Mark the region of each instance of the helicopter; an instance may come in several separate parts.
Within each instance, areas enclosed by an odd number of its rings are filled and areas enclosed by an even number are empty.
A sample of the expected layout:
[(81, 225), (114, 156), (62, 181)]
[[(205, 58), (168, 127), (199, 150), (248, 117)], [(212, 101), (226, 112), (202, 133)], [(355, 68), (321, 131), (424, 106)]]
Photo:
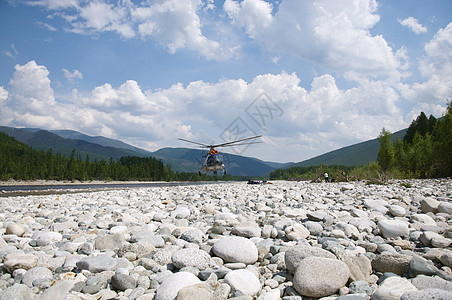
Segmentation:
[[(201, 168), (202, 171), (211, 172), (216, 175), (218, 171), (223, 171), (224, 176), (226, 173), (225, 166), (223, 162), (223, 156), (219, 154), (219, 152), (215, 148), (225, 147), (229, 147), (243, 145), (255, 144), (260, 142), (256, 141), (252, 142), (244, 142), (249, 141), (261, 137), (261, 134), (256, 136), (250, 137), (229, 142), (213, 145), (209, 145), (201, 143), (180, 138), (177, 138), (182, 141), (199, 145), (203, 148), (208, 148), (209, 150), (207, 154), (203, 155), (204, 161)], [(197, 172), (201, 175), (201, 171)]]

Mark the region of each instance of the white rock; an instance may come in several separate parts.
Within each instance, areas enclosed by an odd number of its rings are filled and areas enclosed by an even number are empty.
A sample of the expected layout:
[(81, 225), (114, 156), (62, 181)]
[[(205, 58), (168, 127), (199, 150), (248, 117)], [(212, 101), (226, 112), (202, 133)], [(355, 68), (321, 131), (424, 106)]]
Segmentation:
[(311, 297), (323, 297), (331, 295), (337, 292), (340, 288), (344, 287), (348, 280), (350, 275), (350, 271), (347, 265), (342, 261), (335, 259), (311, 256), (304, 259), (299, 263), (293, 278), (293, 283), (294, 287), (301, 295)]
[(225, 282), (231, 286), (234, 291), (237, 291), (244, 295), (248, 295), (253, 296), (257, 294), (261, 288), (261, 285), (258, 278), (251, 272), (245, 269), (235, 270), (228, 273), (226, 275), (224, 278)]
[(166, 277), (162, 283), (157, 289), (154, 300), (171, 300), (175, 299), (180, 289), (184, 288), (184, 287), (200, 283), (201, 281), (194, 274), (187, 272), (179, 272), (167, 277)]
[(390, 205), (389, 208), (389, 212), (395, 217), (404, 217), (406, 213), (406, 209), (398, 205)]
[(399, 300), (402, 295), (406, 292), (417, 291), (417, 288), (406, 279), (398, 276), (393, 276), (384, 280), (382, 284), (378, 287), (371, 297), (372, 300)]
[(241, 237), (224, 237), (215, 243), (212, 249), (215, 254), (220, 257), (225, 261), (234, 263), (236, 262), (248, 264), (252, 264), (257, 261), (258, 257), (258, 252), (257, 248), (253, 242), (248, 239)]
[(393, 220), (381, 219), (377, 224), (383, 237), (388, 238), (394, 238), (402, 236), (408, 236), (409, 234), (408, 224), (400, 220)]

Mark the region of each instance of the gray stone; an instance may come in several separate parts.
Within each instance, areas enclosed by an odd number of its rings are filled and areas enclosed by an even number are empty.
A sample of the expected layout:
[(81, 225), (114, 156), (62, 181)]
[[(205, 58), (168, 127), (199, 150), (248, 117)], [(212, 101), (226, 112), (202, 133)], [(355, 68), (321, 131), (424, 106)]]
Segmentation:
[(452, 292), (446, 291), (447, 290), (435, 289), (425, 289), (425, 290), (406, 292), (401, 296), (400, 300), (422, 300), (426, 299), (435, 300), (452, 300)]
[(415, 277), (418, 275), (426, 275), (430, 276), (436, 274), (438, 270), (431, 261), (428, 260), (420, 256), (416, 255), (415, 255), (410, 262), (408, 272), (410, 277)]
[(172, 275), (166, 277), (157, 289), (154, 300), (172, 300), (176, 298), (180, 289), (190, 285), (197, 284), (201, 282), (196, 276), (191, 273), (187, 272), (179, 272)]
[(409, 264), (412, 258), (411, 256), (400, 254), (392, 253), (388, 254), (384, 253), (377, 256), (372, 261), (372, 266), (374, 270), (382, 273), (386, 272), (390, 272), (398, 275), (402, 275), (408, 270)]
[(383, 281), (383, 282), (376, 290), (371, 297), (372, 300), (399, 300), (404, 293), (412, 291), (417, 291), (417, 288), (413, 285), (406, 279), (398, 276), (392, 276)]
[(245, 269), (240, 270), (235, 270), (230, 272), (224, 277), (224, 281), (230, 285), (234, 291), (242, 293), (240, 294), (253, 296), (257, 294), (261, 288), (261, 285), (258, 277), (251, 272)]
[(420, 205), (421, 209), (424, 213), (433, 212), (431, 213), (436, 213), (438, 212), (438, 208), (440, 204), (440, 202), (433, 198), (429, 197), (430, 198), (425, 198), (421, 201)]
[(9, 287), (1, 291), (0, 292), (0, 300), (27, 300), (32, 299), (33, 292), (32, 291), (29, 287), (23, 284), (16, 284), (14, 285)]
[(408, 225), (406, 222), (399, 220), (395, 220), (381, 219), (377, 224), (380, 231), (383, 237), (388, 239), (389, 238), (395, 238), (403, 236), (408, 236), (409, 234)]
[(287, 250), (284, 257), (286, 266), (289, 271), (293, 273), (295, 272), (297, 267), (301, 260), (307, 257), (313, 256), (320, 257), (335, 259), (337, 257), (333, 253), (318, 247), (314, 247), (306, 245), (298, 245)]
[(98, 273), (98, 272), (114, 270), (116, 267), (118, 263), (117, 263), (116, 259), (104, 254), (100, 254), (100, 255), (93, 257), (89, 257), (81, 260), (76, 263), (76, 266), (80, 269), (84, 269), (89, 271), (93, 273)]
[(441, 236), (437, 237), (432, 237), (430, 241), (430, 245), (431, 243), (432, 247), (439, 248), (445, 248), (449, 247), (452, 242), (452, 240), (447, 238), (445, 238)]
[(53, 276), (52, 271), (47, 268), (43, 267), (36, 267), (29, 269), (24, 275), (22, 281), (22, 283), (28, 286), (29, 287), (33, 287), (33, 281), (36, 280), (49, 280), (53, 278)]
[(112, 287), (118, 290), (123, 291), (127, 290), (128, 289), (133, 289), (135, 288), (137, 284), (136, 280), (132, 276), (124, 274), (116, 273), (111, 279), (111, 283)]
[(452, 252), (447, 252), (443, 254), (440, 258), (441, 263), (445, 264), (444, 265), (449, 267), (452, 268)]
[(232, 231), (233, 235), (241, 236), (247, 238), (256, 237), (260, 237), (261, 235), (261, 230), (257, 223), (253, 222), (245, 222), (237, 224), (234, 227)]
[(121, 247), (118, 252), (118, 256), (122, 257), (125, 253), (130, 252), (135, 253), (137, 258), (148, 257), (149, 257), (155, 252), (155, 248), (153, 244), (149, 242), (140, 241), (135, 243), (126, 244)]
[(318, 222), (310, 221), (308, 221), (304, 223), (304, 225), (309, 231), (311, 235), (319, 235), (323, 230), (323, 229), (322, 225)]
[(210, 255), (206, 252), (202, 250), (193, 248), (185, 248), (187, 249), (182, 249), (173, 254), (172, 261), (173, 265), (180, 269), (186, 267), (194, 267), (200, 270), (204, 270), (209, 267), (210, 259)]
[(439, 206), (438, 207), (438, 212), (442, 213), (446, 213), (447, 214), (452, 215), (452, 203), (448, 202), (440, 202)]
[(98, 237), (95, 241), (95, 248), (98, 250), (109, 250), (118, 249), (122, 247), (125, 243), (125, 239), (123, 234), (115, 234), (113, 235), (109, 235), (101, 237)]
[(241, 262), (247, 264), (252, 264), (257, 261), (258, 257), (258, 252), (257, 248), (253, 242), (243, 237), (225, 237), (222, 238), (214, 244), (212, 249), (215, 254), (220, 257), (227, 262)]
[(437, 276), (433, 276), (433, 277), (422, 275), (418, 275), (418, 276), (412, 279), (411, 278), (411, 283), (417, 288), (420, 290), (428, 289), (429, 288), (433, 288), (446, 290), (450, 292), (452, 292), (452, 282), (446, 280)]
[(78, 246), (77, 253), (86, 255), (90, 255), (92, 254), (94, 249), (94, 245), (90, 243), (86, 242)]
[(39, 246), (45, 246), (54, 244), (61, 241), (62, 239), (62, 234), (58, 232), (38, 232), (37, 234), (35, 233), (32, 238), (36, 241), (36, 245)]
[(348, 266), (343, 262), (339, 260), (328, 258), (311, 256), (304, 259), (298, 264), (293, 280), (293, 284), (295, 288), (301, 295), (311, 297), (323, 297), (331, 295), (335, 293), (347, 283), (350, 273)]
[(187, 242), (196, 244), (200, 245), (201, 244), (203, 240), (203, 236), (202, 232), (198, 229), (191, 229), (193, 230), (188, 230), (182, 233), (183, 234), (179, 237), (183, 240), (187, 241)]
[(7, 254), (5, 258), (3, 263), (4, 263), (3, 267), (10, 273), (17, 269), (23, 269), (27, 270), (32, 268), (36, 266), (38, 262), (38, 257), (32, 254), (14, 253), (9, 253), (11, 254)]
[(370, 287), (367, 281), (352, 281), (349, 285), (349, 290), (350, 294), (365, 294), (369, 296), (374, 292), (375, 288)]

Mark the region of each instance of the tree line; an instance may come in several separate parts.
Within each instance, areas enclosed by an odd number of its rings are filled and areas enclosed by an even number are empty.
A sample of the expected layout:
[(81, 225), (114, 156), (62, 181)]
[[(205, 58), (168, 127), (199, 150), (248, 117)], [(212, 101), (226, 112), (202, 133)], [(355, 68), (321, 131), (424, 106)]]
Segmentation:
[(423, 112), (411, 123), (403, 140), (397, 139), (393, 142), (391, 133), (383, 128), (379, 138), (380, 146), (377, 161), (383, 173), (388, 174), (393, 177), (406, 178), (431, 178), (448, 177), (452, 176), (452, 102), (449, 102), (446, 113), (442, 118), (437, 119), (431, 115), (428, 119), (424, 112)]
[[(159, 160), (153, 157), (142, 157), (128, 156), (122, 157), (118, 160), (99, 160), (90, 161), (89, 156), (83, 158), (73, 150), (69, 157), (53, 153), (52, 148), (46, 151), (42, 150), (38, 151), (27, 145), (0, 131), (0, 180), (35, 180), (39, 179), (50, 180), (67, 180), (72, 181), (107, 180), (128, 181), (132, 180), (147, 181), (198, 181), (217, 180), (221, 177), (187, 172), (176, 172)], [(220, 180), (232, 180), (233, 176), (222, 176)]]

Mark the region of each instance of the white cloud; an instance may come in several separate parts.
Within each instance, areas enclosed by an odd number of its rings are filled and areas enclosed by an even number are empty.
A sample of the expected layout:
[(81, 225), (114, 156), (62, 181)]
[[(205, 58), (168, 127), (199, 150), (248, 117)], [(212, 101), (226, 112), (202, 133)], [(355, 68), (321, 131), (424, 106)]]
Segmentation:
[(0, 87), (0, 102), (6, 101), (8, 98), (8, 91), (6, 90), (1, 86)]
[(57, 31), (57, 29), (53, 26), (50, 25), (50, 24), (43, 22), (40, 21), (36, 22), (36, 24), (43, 28), (44, 28), (50, 31)]
[(83, 78), (83, 74), (78, 70), (73, 70), (75, 71), (71, 72), (68, 70), (64, 68), (63, 69), (64, 77), (70, 82), (74, 82), (76, 78), (77, 79), (81, 79)]
[(7, 50), (3, 51), (3, 54), (11, 58), (15, 59), (17, 57), (18, 53), (18, 51), (16, 49), (14, 44), (11, 44), (11, 50)]
[(27, 4), (35, 6), (43, 6), (47, 8), (48, 9), (54, 9), (73, 8), (77, 8), (78, 6), (79, 1), (77, 0), (34, 0), (32, 1), (26, 1)]
[(427, 32), (427, 28), (421, 24), (419, 22), (416, 18), (412, 17), (408, 17), (408, 18), (401, 20), (399, 18), (399, 23), (404, 26), (409, 28), (416, 34), (426, 33)]
[[(296, 73), (267, 74), (256, 76), (250, 83), (240, 79), (221, 80), (215, 83), (195, 81), (187, 85), (175, 84), (167, 89), (153, 90), (143, 90), (136, 81), (129, 80), (117, 88), (108, 83), (94, 88), (90, 93), (81, 93), (76, 90), (61, 102), (55, 99), (47, 68), (32, 61), (22, 66), (18, 65), (10, 82), (11, 93), (0, 89), (0, 96), (8, 101), (0, 101), (1, 110), (13, 112), (6, 121), (9, 125), (39, 127), (49, 129), (72, 129), (95, 135), (102, 135), (123, 140), (153, 150), (166, 146), (183, 146), (177, 143), (177, 136), (203, 141), (220, 140), (220, 135), (238, 116), (258, 134), (266, 134), (266, 145), (253, 150), (253, 154), (265, 159), (274, 159), (283, 143), (287, 148), (287, 154), (284, 159), (299, 160), (358, 141), (375, 137), (383, 127), (395, 130), (404, 127), (402, 112), (396, 106), (399, 96), (393, 88), (384, 82), (370, 81), (362, 82), (360, 87), (344, 90), (338, 87), (333, 76), (328, 74), (316, 77), (308, 90), (300, 86), (300, 79)], [(265, 133), (244, 111), (263, 91), (282, 109), (283, 113), (268, 120)]]
[(13, 105), (16, 107), (22, 107), (34, 113), (47, 113), (49, 108), (55, 104), (54, 92), (50, 85), (50, 79), (48, 78), (49, 72), (45, 66), (38, 66), (35, 61), (31, 61), (22, 66), (18, 65), (15, 66), (15, 72), (13, 77), (9, 83), (11, 87), (11, 96), (14, 100)]
[(72, 32), (79, 33), (90, 34), (111, 31), (119, 33), (123, 38), (131, 38), (135, 36), (135, 32), (128, 20), (128, 16), (129, 6), (115, 6), (111, 4), (99, 1), (95, 2), (90, 2), (86, 5), (79, 8), (79, 15), (73, 17), (76, 19), (72, 23), (73, 27)]
[(185, 48), (196, 51), (208, 59), (214, 59), (221, 60), (229, 58), (233, 55), (234, 50), (230, 48), (224, 47), (218, 42), (207, 38), (202, 33), (201, 29), (202, 25), (199, 17), (197, 13), (201, 8), (203, 4), (201, 0), (186, 1), (168, 0), (164, 1), (159, 1), (148, 6), (143, 6), (135, 8), (132, 12), (132, 16), (134, 20), (138, 25), (138, 31), (142, 37), (152, 36), (158, 43), (166, 47), (170, 53), (175, 53), (177, 50)]
[(409, 88), (404, 91), (403, 96), (414, 103), (415, 105), (410, 114), (411, 117), (418, 115), (422, 110), (427, 114), (433, 114), (437, 116), (442, 107), (446, 106), (446, 101), (451, 98), (452, 88), (452, 74), (450, 71), (452, 68), (452, 23), (449, 23), (444, 29), (440, 29), (435, 35), (431, 41), (424, 46), (425, 56), (419, 61), (419, 68), (426, 81), (418, 83), (413, 83)]
[(379, 21), (380, 17), (376, 13), (378, 6), (376, 0), (366, 0), (350, 1), (346, 0), (284, 1), (279, 4), (277, 12), (272, 15), (272, 5), (262, 0), (245, 0), (241, 2), (230, 0), (226, 0), (223, 7), (235, 24), (244, 29), (248, 36), (259, 42), (264, 49), (280, 53), (287, 53), (329, 68), (333, 70), (365, 72), (371, 74), (388, 74), (394, 72), (400, 66), (400, 62), (382, 36), (372, 36), (369, 30)]
[[(182, 49), (186, 49), (197, 52), (207, 59), (224, 60), (234, 56), (237, 48), (227, 46), (223, 36), (218, 35), (220, 42), (205, 36), (202, 31), (202, 23), (198, 13), (208, 14), (216, 9), (213, 1), (193, 0), (182, 1), (172, 0), (164, 0), (144, 2), (135, 4), (130, 1), (119, 1), (115, 3), (103, 0), (93, 1), (86, 1), (66, 0), (61, 2), (54, 0), (42, 0), (35, 2), (26, 2), (31, 5), (41, 5), (50, 10), (56, 10), (55, 15), (60, 16), (72, 26), (67, 31), (79, 34), (92, 35), (96, 36), (105, 32), (115, 32), (125, 39), (134, 38), (138, 35), (143, 38), (150, 37), (159, 44), (168, 49), (169, 53), (174, 53)], [(51, 26), (45, 23), (38, 24), (52, 30)]]

